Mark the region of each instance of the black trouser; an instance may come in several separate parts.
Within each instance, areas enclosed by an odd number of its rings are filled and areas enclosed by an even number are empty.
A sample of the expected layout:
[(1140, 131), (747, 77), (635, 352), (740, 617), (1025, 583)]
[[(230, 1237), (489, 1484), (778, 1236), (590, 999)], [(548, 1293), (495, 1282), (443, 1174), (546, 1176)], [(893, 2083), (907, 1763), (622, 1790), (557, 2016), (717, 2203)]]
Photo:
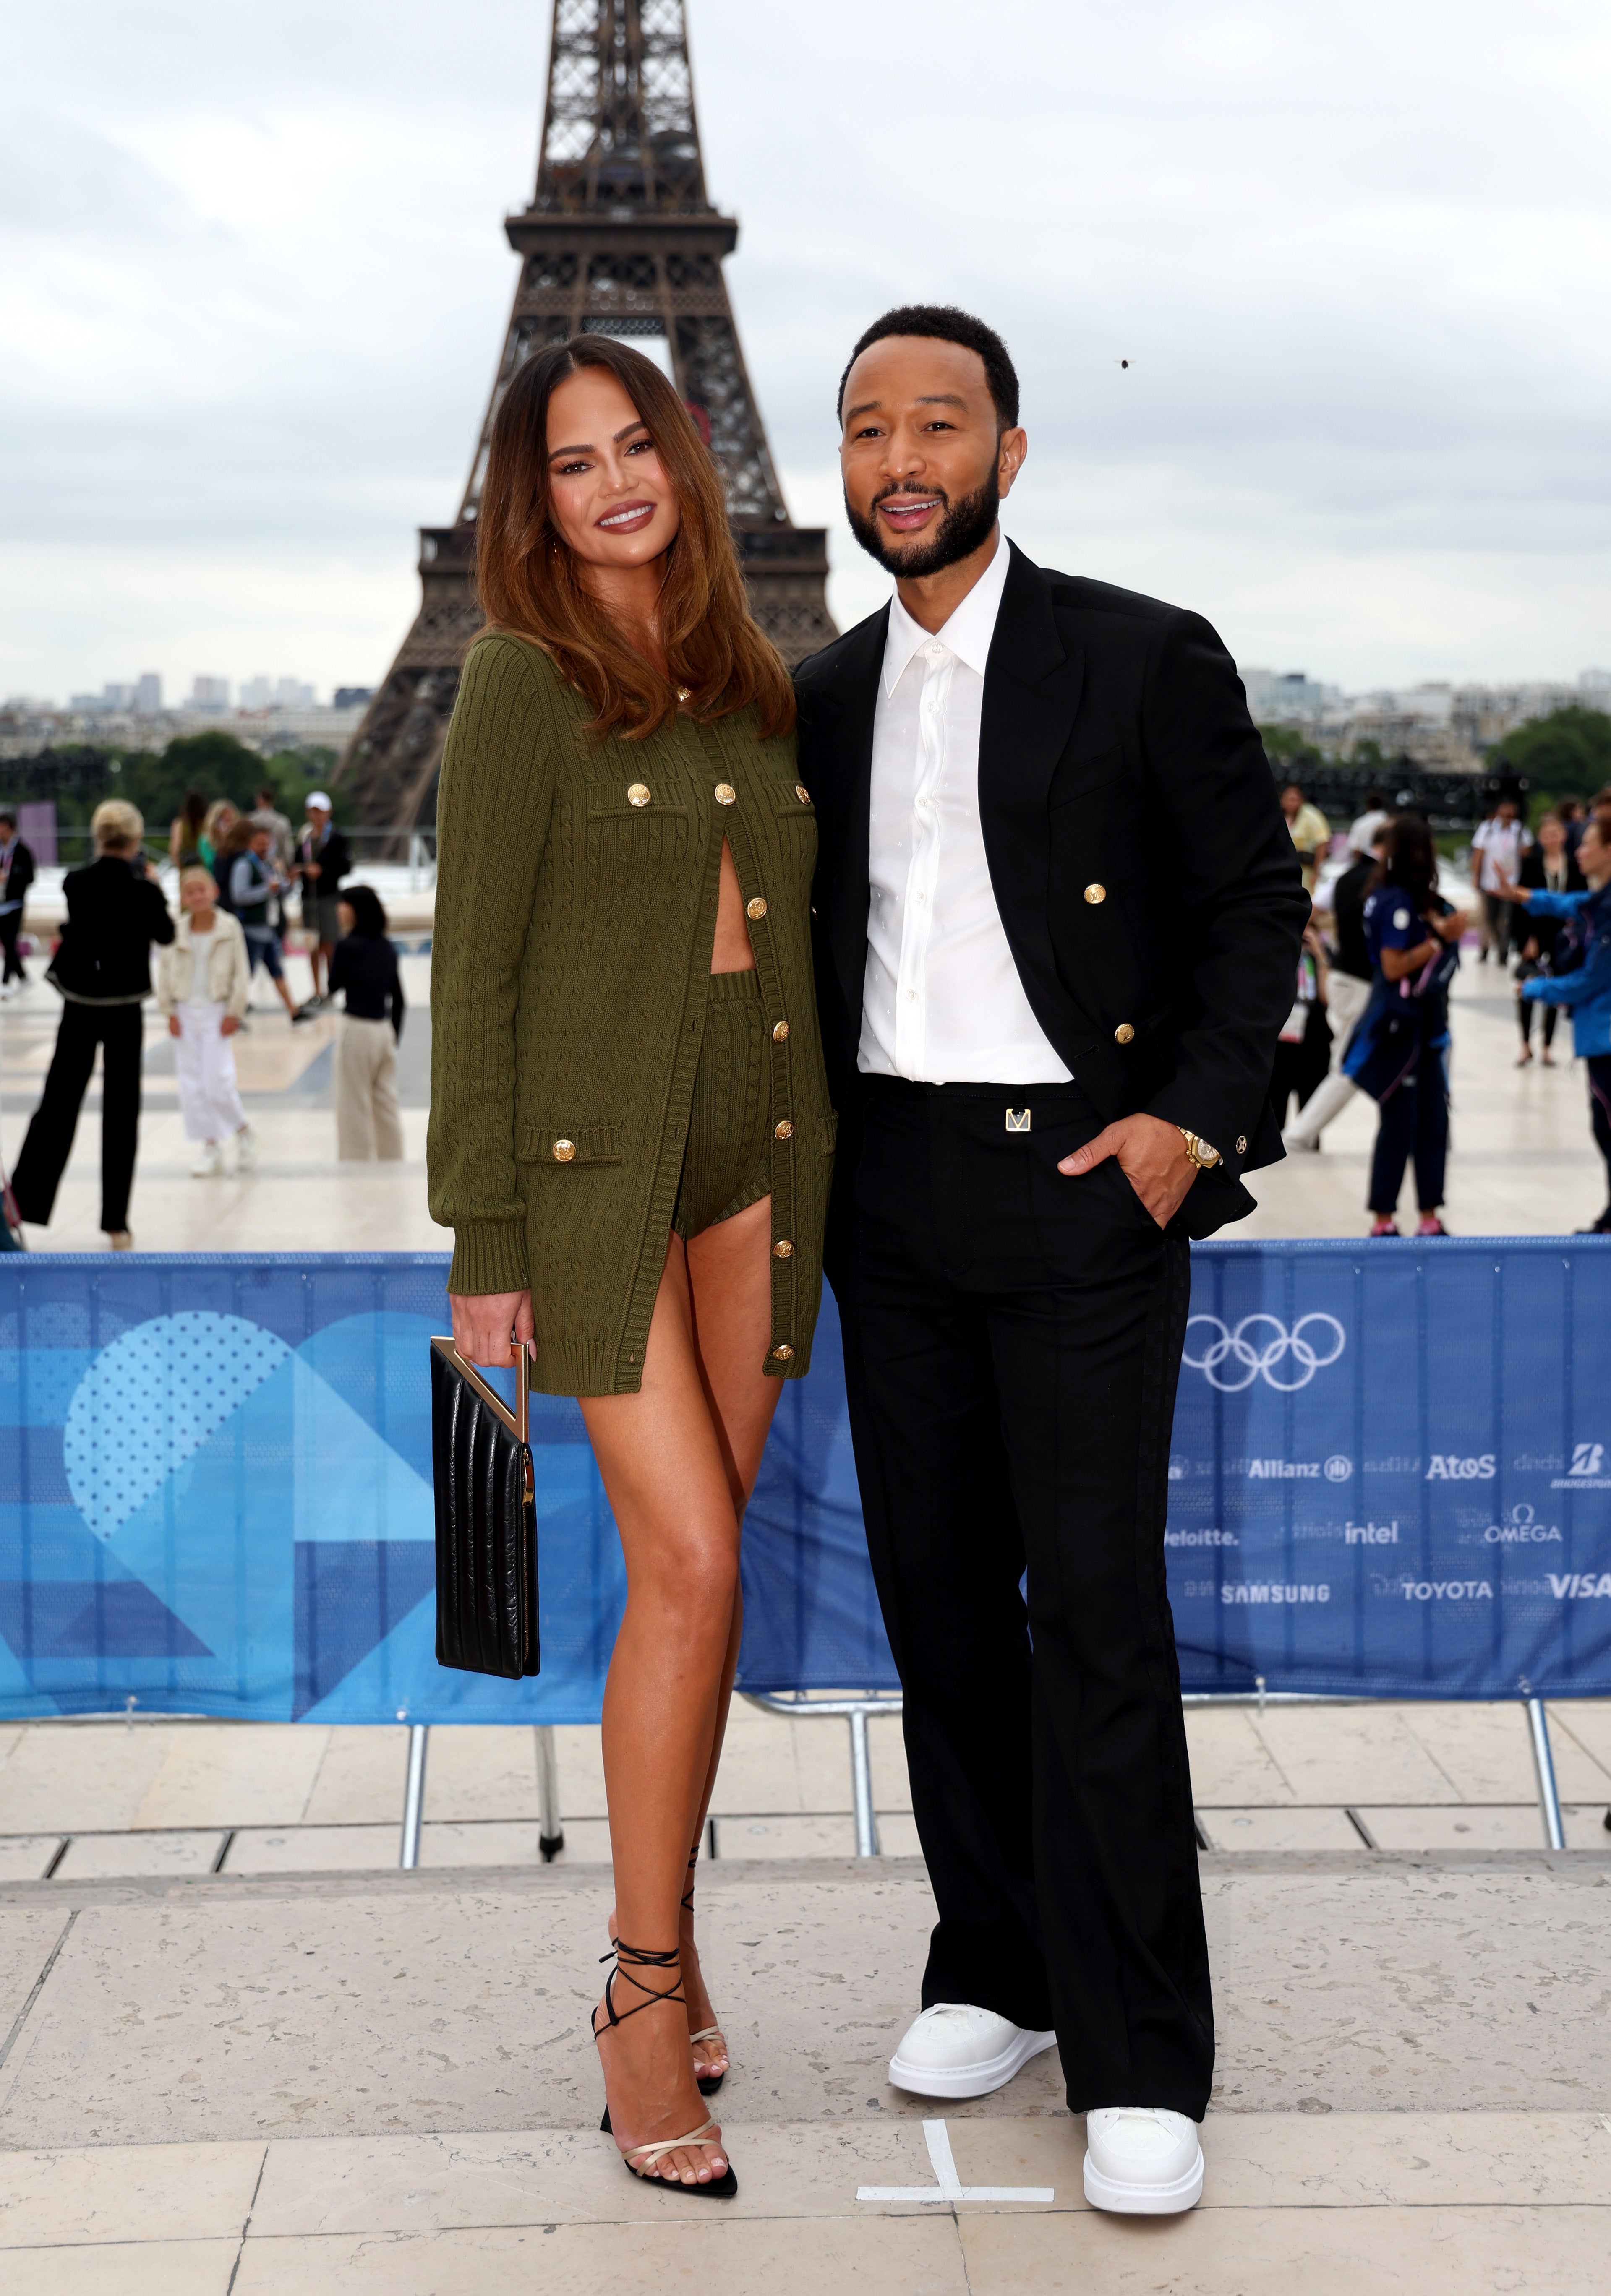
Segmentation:
[[(1056, 1161), (1101, 1128), (1078, 1086), (922, 1086), (867, 1078), (866, 1131), (838, 1276), (851, 1425), (874, 1572), (900, 1678), (914, 1810), (938, 1906), (921, 1999), (973, 2003), (1031, 2029), (1056, 2028), (1071, 2110), (1132, 2103), (1204, 2114), (1213, 2060), (1212, 2014), (1189, 1778), (1163, 1547), (1170, 1438), (1189, 1290), (1188, 1245), (1158, 1230), (1113, 1160), (1081, 1180), (1058, 1175)], [(1007, 1108), (1030, 1111), (1030, 1131), (1007, 1130)]]
[(1494, 954), (1501, 965), (1508, 961), (1516, 917), (1516, 907), (1501, 895), (1484, 891), (1482, 898), (1485, 920)]
[(1547, 1051), (1552, 1045), (1560, 1006), (1517, 996), (1518, 1018), (1521, 1038), (1524, 1045), (1529, 1045), (1531, 1041), (1533, 1019), (1535, 1010), (1541, 1013), (1542, 1026), (1542, 1045)]
[(15, 978), (26, 980), (27, 975), (18, 952), (18, 940), (22, 921), (22, 913), (21, 909), (0, 914), (0, 951), (4, 951), (4, 968), (0, 981), (8, 982)]
[(1416, 1068), (1382, 1104), (1372, 1163), (1368, 1209), (1378, 1216), (1392, 1216), (1396, 1210), (1406, 1166), (1413, 1153), (1418, 1210), (1425, 1215), (1437, 1210), (1443, 1201), (1449, 1134), (1447, 1076), (1442, 1051), (1424, 1046)]
[(1588, 1071), (1592, 1133), (1607, 1168), (1607, 1208), (1601, 1217), (1601, 1225), (1611, 1229), (1611, 1055), (1593, 1055), (1585, 1059)]
[(93, 1005), (67, 1002), (64, 1005), (54, 1053), (40, 1103), (30, 1122), (12, 1182), (22, 1220), (44, 1226), (49, 1221), (61, 1177), (70, 1156), (83, 1098), (90, 1080), (97, 1043), (103, 1046), (101, 1228), (109, 1234), (125, 1230), (136, 1160), (141, 1099), (143, 1021), (139, 1003)]

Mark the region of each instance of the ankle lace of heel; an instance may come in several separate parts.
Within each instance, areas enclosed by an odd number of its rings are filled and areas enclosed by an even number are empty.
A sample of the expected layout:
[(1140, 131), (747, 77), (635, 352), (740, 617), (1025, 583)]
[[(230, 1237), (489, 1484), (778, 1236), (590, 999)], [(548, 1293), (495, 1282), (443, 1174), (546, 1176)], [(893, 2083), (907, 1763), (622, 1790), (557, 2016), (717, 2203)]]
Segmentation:
[[(690, 1880), (687, 1890), (679, 1901), (682, 1908), (692, 1912), (695, 1891), (695, 1883)], [(687, 1871), (691, 1877), (694, 1873), (700, 1852), (700, 1845), (697, 1841), (691, 1849), (687, 1861)]]
[[(686, 2005), (686, 1997), (681, 1990), (680, 1949), (640, 1949), (617, 1939), (600, 1961), (615, 1963), (605, 1983), (604, 1999), (610, 2028), (617, 2027), (629, 2017), (660, 2002)], [(633, 1973), (635, 1967), (679, 1971), (671, 1988), (662, 1992), (645, 1984)], [(619, 2013), (613, 2000), (613, 1984), (618, 1977), (623, 1977), (646, 1997)]]

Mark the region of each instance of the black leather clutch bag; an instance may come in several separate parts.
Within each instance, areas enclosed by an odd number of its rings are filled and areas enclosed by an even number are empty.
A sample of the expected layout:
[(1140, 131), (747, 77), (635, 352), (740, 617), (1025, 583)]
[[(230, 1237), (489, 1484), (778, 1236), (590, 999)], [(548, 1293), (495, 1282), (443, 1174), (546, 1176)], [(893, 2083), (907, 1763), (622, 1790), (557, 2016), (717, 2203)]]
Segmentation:
[(536, 1521), (533, 1467), (529, 1439), (529, 1381), (527, 1355), (521, 1349), (515, 1407), (513, 1413), (480, 1373), (459, 1357), (450, 1338), (432, 1337), (431, 1356), (437, 1597), (436, 1659), (444, 1666), (513, 1679), (539, 1672)]

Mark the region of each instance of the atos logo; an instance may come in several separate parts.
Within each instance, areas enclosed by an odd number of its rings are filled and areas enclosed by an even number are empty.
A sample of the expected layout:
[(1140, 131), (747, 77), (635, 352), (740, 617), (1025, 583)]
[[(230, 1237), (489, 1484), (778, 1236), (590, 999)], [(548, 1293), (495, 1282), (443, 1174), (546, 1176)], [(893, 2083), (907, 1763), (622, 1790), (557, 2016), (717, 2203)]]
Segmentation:
[(1605, 1473), (1605, 1447), (1603, 1443), (1590, 1441), (1574, 1443), (1567, 1474), (1551, 1479), (1551, 1489), (1598, 1489), (1611, 1488), (1611, 1477)]
[(1460, 1480), (1493, 1479), (1496, 1472), (1496, 1454), (1485, 1454), (1475, 1456), (1435, 1454), (1431, 1456), (1424, 1480)]
[[(1269, 1387), (1285, 1394), (1307, 1387), (1316, 1373), (1337, 1362), (1345, 1347), (1343, 1324), (1330, 1315), (1313, 1313), (1301, 1316), (1290, 1330), (1274, 1315), (1257, 1313), (1244, 1317), (1232, 1328), (1215, 1316), (1201, 1313), (1189, 1318), (1184, 1365), (1203, 1374), (1212, 1386), (1224, 1393), (1240, 1392), (1262, 1377)], [(1192, 1328), (1205, 1326), (1205, 1336), (1197, 1357), (1190, 1353)]]

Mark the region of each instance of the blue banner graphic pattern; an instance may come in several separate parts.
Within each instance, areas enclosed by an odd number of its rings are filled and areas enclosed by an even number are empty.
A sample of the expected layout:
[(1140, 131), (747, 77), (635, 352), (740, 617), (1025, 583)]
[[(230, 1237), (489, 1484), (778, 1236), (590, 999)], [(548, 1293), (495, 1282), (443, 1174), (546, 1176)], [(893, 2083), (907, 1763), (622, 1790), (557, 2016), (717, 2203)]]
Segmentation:
[[(543, 1673), (515, 1685), (435, 1666), (427, 1338), (446, 1326), (445, 1257), (401, 1255), (9, 1257), (0, 1263), (0, 1716), (144, 1710), (332, 1721), (593, 1721), (625, 1592), (619, 1546), (575, 1403), (534, 1398)], [(1169, 1573), (1185, 1686), (1482, 1696), (1611, 1691), (1611, 1243), (1446, 1242), (1432, 1247), (1220, 1243), (1196, 1250), (1193, 1308), (1170, 1464)], [(893, 1686), (895, 1677), (865, 1556), (832, 1300), (826, 1300), (811, 1378), (786, 1386), (745, 1531), (743, 1684), (759, 1689)]]

